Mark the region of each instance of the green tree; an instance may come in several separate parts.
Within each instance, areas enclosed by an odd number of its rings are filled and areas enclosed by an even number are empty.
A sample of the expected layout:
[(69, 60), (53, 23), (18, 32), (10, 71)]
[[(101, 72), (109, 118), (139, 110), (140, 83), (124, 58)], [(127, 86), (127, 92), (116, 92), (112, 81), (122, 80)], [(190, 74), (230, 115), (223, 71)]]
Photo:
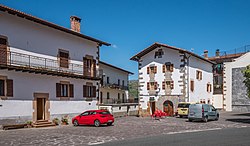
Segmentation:
[(247, 88), (247, 92), (249, 99), (250, 97), (250, 65), (248, 65), (244, 71), (243, 69), (243, 74), (245, 78), (245, 80), (243, 82), (243, 84), (244, 82)]

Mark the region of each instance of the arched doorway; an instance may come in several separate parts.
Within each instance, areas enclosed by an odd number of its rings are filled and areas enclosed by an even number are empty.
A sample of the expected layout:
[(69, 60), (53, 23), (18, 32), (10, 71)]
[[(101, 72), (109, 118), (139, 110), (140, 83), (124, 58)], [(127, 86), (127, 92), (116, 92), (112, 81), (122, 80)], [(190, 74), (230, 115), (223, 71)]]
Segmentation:
[(173, 116), (174, 115), (174, 111), (173, 104), (171, 101), (167, 100), (163, 103), (163, 110), (166, 114), (167, 113), (168, 116)]

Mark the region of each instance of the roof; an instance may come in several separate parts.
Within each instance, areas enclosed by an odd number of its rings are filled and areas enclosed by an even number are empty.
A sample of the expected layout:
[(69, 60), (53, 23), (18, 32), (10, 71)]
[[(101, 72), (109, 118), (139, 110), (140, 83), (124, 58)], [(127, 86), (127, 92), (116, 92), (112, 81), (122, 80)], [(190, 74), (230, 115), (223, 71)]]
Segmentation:
[(208, 60), (213, 61), (219, 63), (226, 62), (230, 62), (239, 57), (245, 54), (246, 53), (239, 53), (237, 54), (230, 54), (221, 56), (217, 56), (209, 57)]
[(74, 35), (88, 40), (99, 43), (101, 45), (103, 45), (110, 46), (111, 44), (102, 41), (91, 37), (86, 35), (84, 35), (82, 34), (69, 29), (55, 24), (42, 19), (36, 17), (25, 13), (8, 7), (0, 4), (0, 11), (7, 12), (10, 14), (15, 15), (19, 17), (27, 19), (27, 20), (47, 26), (61, 31)]
[(131, 72), (123, 69), (115, 66), (102, 61), (99, 61), (99, 63), (105, 65), (119, 70), (127, 73), (132, 75), (135, 74)]
[(159, 47), (167, 47), (167, 48), (183, 52), (187, 53), (195, 57), (205, 61), (212, 64), (216, 64), (215, 63), (200, 56), (192, 52), (188, 51), (184, 49), (171, 46), (165, 44), (157, 43), (157, 42), (147, 48), (143, 50), (137, 54), (130, 58), (130, 60), (138, 61), (140, 58), (150, 52)]

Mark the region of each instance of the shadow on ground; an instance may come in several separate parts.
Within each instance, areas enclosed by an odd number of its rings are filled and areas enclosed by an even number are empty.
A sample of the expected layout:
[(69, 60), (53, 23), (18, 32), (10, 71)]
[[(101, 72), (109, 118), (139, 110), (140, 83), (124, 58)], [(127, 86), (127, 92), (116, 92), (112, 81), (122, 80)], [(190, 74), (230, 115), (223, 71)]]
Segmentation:
[(243, 123), (250, 124), (250, 119), (248, 118), (249, 119), (240, 118), (236, 118), (234, 119), (226, 119), (226, 121), (236, 122), (241, 123)]
[(233, 116), (250, 116), (250, 113), (241, 113), (239, 114), (233, 114)]

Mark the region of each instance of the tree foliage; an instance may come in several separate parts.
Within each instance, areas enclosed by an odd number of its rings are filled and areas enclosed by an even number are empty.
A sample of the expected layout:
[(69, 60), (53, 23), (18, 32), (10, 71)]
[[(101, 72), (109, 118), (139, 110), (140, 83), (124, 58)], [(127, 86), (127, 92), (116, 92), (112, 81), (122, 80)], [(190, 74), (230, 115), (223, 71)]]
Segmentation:
[(248, 65), (244, 71), (243, 69), (243, 74), (245, 78), (245, 80), (243, 82), (243, 84), (244, 82), (247, 88), (247, 92), (249, 99), (250, 97), (250, 65)]

